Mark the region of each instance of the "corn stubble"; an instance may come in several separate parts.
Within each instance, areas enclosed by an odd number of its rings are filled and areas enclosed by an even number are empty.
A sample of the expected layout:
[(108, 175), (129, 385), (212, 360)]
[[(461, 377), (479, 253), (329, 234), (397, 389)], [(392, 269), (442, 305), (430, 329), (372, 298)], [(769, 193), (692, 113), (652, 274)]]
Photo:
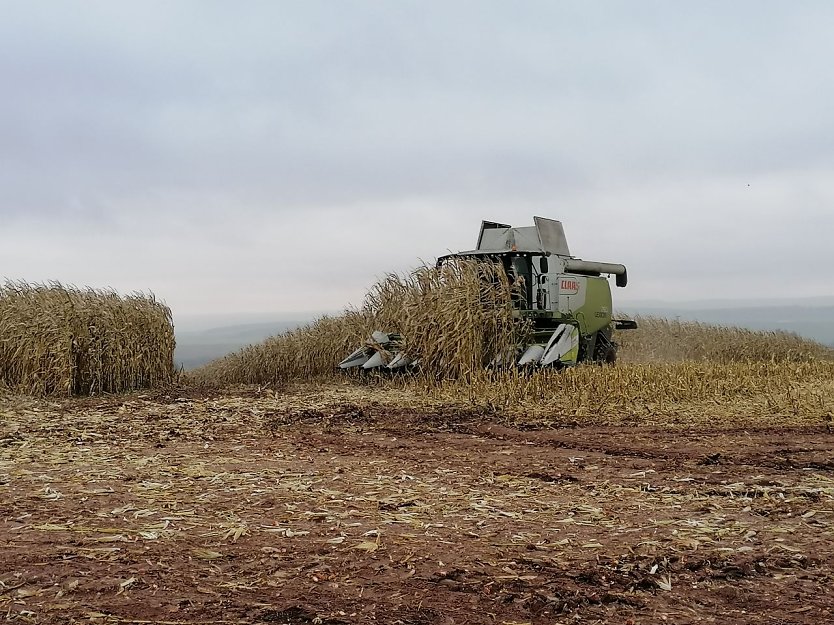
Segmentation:
[(175, 375), (173, 355), (175, 344), (171, 310), (149, 294), (136, 293), (123, 297), (110, 290), (81, 289), (56, 283), (30, 284), (23, 282), (0, 283), (0, 385), (15, 392), (38, 396), (86, 395), (154, 387), (169, 383)]
[(581, 365), (561, 372), (546, 370), (529, 373), (513, 369), (496, 371), (483, 368), (498, 354), (510, 352), (524, 337), (529, 328), (513, 323), (510, 288), (503, 271), (495, 267), (463, 260), (440, 269), (424, 266), (408, 276), (390, 275), (371, 288), (362, 307), (337, 317), (325, 317), (305, 327), (270, 338), (214, 362), (193, 373), (193, 379), (214, 384), (257, 384), (277, 388), (289, 382), (324, 381), (335, 375), (338, 362), (377, 329), (403, 334), (406, 355), (422, 358), (419, 372), (411, 376), (388, 378), (369, 373), (366, 377), (391, 389), (416, 384), (435, 397), (451, 400), (465, 399), (483, 407), (569, 414), (647, 413), (674, 404), (721, 406), (734, 401), (738, 410), (787, 414), (811, 413), (823, 416), (833, 411), (834, 363), (831, 349), (786, 332), (761, 332), (652, 318), (638, 318), (640, 330), (619, 332), (615, 337), (622, 345), (618, 366)]
[[(480, 376), (466, 390), (469, 403), (489, 410), (524, 415), (528, 417), (607, 417), (619, 420), (630, 417), (643, 421), (654, 415), (692, 415), (696, 413), (723, 416), (767, 418), (772, 417), (804, 417), (830, 424), (834, 418), (834, 362), (821, 360), (801, 363), (753, 362), (712, 363), (708, 362), (630, 363), (613, 366), (580, 365), (561, 372), (547, 370), (528, 375), (507, 371)], [(445, 381), (426, 390), (440, 401), (454, 402), (464, 391), (459, 383)]]

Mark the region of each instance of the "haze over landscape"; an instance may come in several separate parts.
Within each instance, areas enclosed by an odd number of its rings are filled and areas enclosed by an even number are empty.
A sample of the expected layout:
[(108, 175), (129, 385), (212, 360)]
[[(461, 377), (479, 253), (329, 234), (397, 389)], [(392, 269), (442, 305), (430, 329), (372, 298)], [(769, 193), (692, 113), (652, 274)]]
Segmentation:
[[(829, 236), (834, 229), (834, 137), (831, 21), (834, 9), (826, 2), (583, 3), (251, 2), (244, 4), (185, 2), (2, 3), (0, 79), (5, 87), (0, 104), (0, 277), (152, 291), (172, 306), (183, 346), (190, 332), (267, 320), (297, 321), (360, 303), (366, 289), (387, 271), (404, 271), (447, 251), (472, 248), (481, 218), (526, 226), (536, 214), (563, 220), (574, 255), (627, 264), (631, 284), (615, 294), (617, 308), (631, 311), (653, 301), (670, 314), (684, 314), (698, 300), (762, 301), (790, 308), (796, 298), (834, 297)], [(737, 314), (732, 321), (755, 325), (759, 314)], [(824, 326), (831, 309), (811, 312)], [(810, 334), (831, 341), (830, 329)]]

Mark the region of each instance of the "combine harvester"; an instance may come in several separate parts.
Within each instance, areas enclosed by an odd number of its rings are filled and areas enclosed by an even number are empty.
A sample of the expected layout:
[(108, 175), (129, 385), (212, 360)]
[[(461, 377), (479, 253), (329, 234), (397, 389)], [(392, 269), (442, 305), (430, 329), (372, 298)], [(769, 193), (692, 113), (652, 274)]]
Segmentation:
[[(581, 260), (571, 256), (561, 221), (534, 216), (534, 226), (518, 227), (487, 221), (482, 222), (476, 249), (440, 257), (437, 261), (438, 268), (451, 259), (466, 259), (501, 264), (515, 293), (513, 316), (519, 320), (528, 320), (532, 327), (532, 340), (527, 345), (518, 345), (516, 353), (494, 358), (492, 366), (548, 367), (561, 368), (583, 362), (614, 363), (617, 355), (617, 345), (612, 339), (614, 329), (623, 330), (637, 328), (635, 321), (613, 319), (611, 291), (607, 276), (614, 275), (617, 287), (626, 287), (627, 271), (625, 265)], [(376, 331), (364, 345), (352, 353), (339, 364), (340, 369), (358, 368), (395, 370), (418, 365), (419, 359), (413, 361), (399, 351), (400, 335)]]

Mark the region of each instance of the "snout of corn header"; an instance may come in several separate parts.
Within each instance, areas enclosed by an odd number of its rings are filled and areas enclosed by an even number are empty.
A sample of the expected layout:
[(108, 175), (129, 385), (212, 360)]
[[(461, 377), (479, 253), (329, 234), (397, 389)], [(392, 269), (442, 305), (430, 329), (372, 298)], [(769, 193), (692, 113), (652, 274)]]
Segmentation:
[(400, 351), (401, 336), (394, 333), (388, 333), (377, 330), (371, 336), (364, 345), (360, 347), (339, 363), (338, 368), (343, 369), (350, 369), (360, 367), (365, 370), (384, 368), (390, 370), (402, 369), (417, 364)]
[[(489, 362), (492, 367), (508, 366), (531, 367), (568, 366), (576, 364), (578, 358), (579, 340), (579, 331), (575, 326), (568, 324), (559, 324), (546, 343), (539, 343), (516, 349), (512, 354), (497, 355)], [(338, 368), (343, 369), (361, 368), (365, 370), (381, 369), (398, 370), (419, 366), (419, 359), (413, 360), (400, 351), (401, 336), (376, 330), (362, 347), (358, 348), (339, 363)]]

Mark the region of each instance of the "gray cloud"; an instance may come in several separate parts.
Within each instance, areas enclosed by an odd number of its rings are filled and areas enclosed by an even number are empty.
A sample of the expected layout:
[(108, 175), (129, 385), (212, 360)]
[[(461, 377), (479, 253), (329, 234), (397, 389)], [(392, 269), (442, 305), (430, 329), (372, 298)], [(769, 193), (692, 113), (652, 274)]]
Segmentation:
[(834, 50), (828, 31), (834, 11), (826, 2), (709, 2), (690, 5), (612, 1), (591, 5), (581, 2), (267, 2), (1, 3), (0, 42), (0, 275), (37, 280), (50, 278), (126, 289), (151, 288), (181, 312), (335, 309), (360, 297), (374, 277), (452, 249), (471, 248), (481, 217), (525, 224), (535, 213), (563, 219), (575, 254), (629, 263), (633, 282), (622, 298), (770, 297), (776, 281), (790, 281), (795, 293), (833, 295), (831, 283), (793, 265), (825, 266), (832, 261), (826, 234), (834, 229), (834, 186), (828, 173), (834, 165), (834, 80), (827, 67)]

